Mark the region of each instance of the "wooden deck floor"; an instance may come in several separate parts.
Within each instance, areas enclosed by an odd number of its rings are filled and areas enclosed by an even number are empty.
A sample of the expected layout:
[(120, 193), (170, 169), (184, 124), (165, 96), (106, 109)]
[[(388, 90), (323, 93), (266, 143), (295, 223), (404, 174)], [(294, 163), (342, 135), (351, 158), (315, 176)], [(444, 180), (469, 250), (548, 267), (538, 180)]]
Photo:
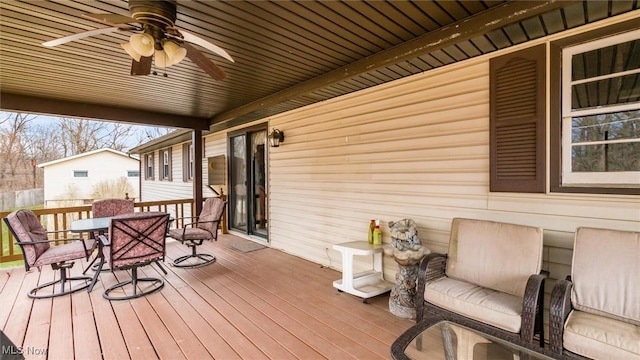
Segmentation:
[[(413, 321), (397, 318), (388, 311), (388, 295), (371, 299), (367, 305), (352, 295), (336, 292), (331, 283), (342, 275), (338, 272), (270, 248), (244, 253), (232, 248), (232, 242), (247, 241), (231, 235), (222, 235), (216, 243), (209, 242), (202, 246), (202, 252), (214, 253), (218, 259), (215, 264), (195, 269), (182, 269), (166, 266), (169, 274), (164, 277), (155, 266), (145, 267), (141, 276), (162, 276), (166, 285), (161, 291), (135, 300), (109, 301), (101, 296), (105, 288), (128, 276), (127, 272), (103, 272), (93, 292), (82, 291), (53, 299), (30, 300), (25, 294), (38, 283), (49, 281), (56, 275), (49, 267), (25, 273), (23, 268), (0, 269), (0, 329), (22, 349), (27, 358), (70, 359), (306, 359), (390, 359), (390, 345), (401, 333), (412, 325)], [(167, 242), (167, 263), (188, 251), (181, 243)], [(77, 263), (73, 273), (80, 273), (82, 269)]]

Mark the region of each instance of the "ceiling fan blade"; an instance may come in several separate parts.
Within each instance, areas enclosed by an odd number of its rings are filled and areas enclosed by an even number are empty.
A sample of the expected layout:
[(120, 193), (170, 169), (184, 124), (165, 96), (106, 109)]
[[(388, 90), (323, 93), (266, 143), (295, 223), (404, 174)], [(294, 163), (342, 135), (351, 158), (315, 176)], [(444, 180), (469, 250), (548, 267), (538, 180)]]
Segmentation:
[(232, 62), (235, 62), (231, 56), (223, 49), (216, 45), (212, 44), (212, 43), (197, 36), (180, 29), (179, 31), (182, 35), (185, 41), (198, 45), (219, 55)]
[(118, 14), (96, 14), (89, 13), (85, 14), (82, 14), (82, 16), (89, 19), (94, 20), (107, 25), (122, 24), (137, 23), (137, 21), (131, 17)]
[(78, 40), (87, 37), (103, 34), (110, 33), (120, 29), (117, 27), (109, 27), (105, 28), (100, 28), (78, 33), (67, 36), (49, 41), (42, 43), (43, 46), (51, 47), (63, 44), (69, 42)]
[(132, 60), (131, 73), (131, 75), (149, 75), (151, 71), (153, 58), (154, 57), (151, 56), (147, 57), (141, 57), (140, 61)]
[(188, 43), (183, 43), (182, 45), (187, 51), (187, 57), (196, 64), (208, 74), (215, 80), (224, 80), (227, 76), (225, 72), (221, 69), (201, 52), (193, 46)]

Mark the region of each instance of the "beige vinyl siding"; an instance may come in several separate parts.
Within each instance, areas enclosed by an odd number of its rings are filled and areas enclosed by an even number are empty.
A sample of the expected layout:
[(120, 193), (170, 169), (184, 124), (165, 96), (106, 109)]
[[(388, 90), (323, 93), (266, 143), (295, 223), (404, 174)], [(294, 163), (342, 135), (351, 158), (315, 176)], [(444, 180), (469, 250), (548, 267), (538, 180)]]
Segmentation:
[[(270, 119), (270, 126), (285, 130), (286, 139), (279, 149), (270, 149), (270, 239), (272, 245), (316, 262), (341, 268), (339, 253), (331, 248), (334, 243), (365, 239), (369, 219), (382, 219), (385, 242), (389, 242), (387, 222), (407, 217), (416, 220), (421, 228), (420, 235), (426, 245), (441, 252), (445, 247), (450, 219), (441, 215), (443, 209), (487, 209), (489, 153), (488, 138), (489, 107), (488, 102), (488, 62), (460, 68), (454, 75), (441, 71), (435, 76), (418, 76), (336, 99)], [(385, 271), (388, 278), (393, 278), (396, 265), (386, 260)], [(364, 260), (360, 266), (368, 266)]]
[[(384, 243), (390, 243), (387, 221), (411, 218), (417, 222), (422, 243), (435, 252), (446, 252), (452, 217), (464, 217), (500, 221), (543, 227), (545, 244), (543, 269), (550, 271), (550, 279), (545, 286), (548, 294), (556, 280), (569, 275), (572, 253), (573, 233), (578, 225), (640, 231), (640, 206), (637, 197), (600, 195), (489, 193), (489, 62), (485, 57), (411, 77), (270, 118), (270, 126), (284, 130), (286, 141), (277, 149), (270, 148), (269, 192), (270, 238), (272, 246), (321, 264), (341, 269), (340, 253), (332, 249), (333, 244), (348, 241), (365, 240), (369, 219), (382, 219)], [(397, 266), (390, 258), (384, 257), (385, 278), (393, 280)], [(370, 268), (370, 259), (357, 258), (356, 271)]]
[[(142, 201), (166, 200), (192, 198), (193, 196), (193, 182), (183, 182), (183, 156), (182, 147), (186, 142), (172, 145), (172, 175), (173, 181), (162, 181), (158, 180), (159, 170), (158, 161), (159, 155), (159, 151), (155, 151), (154, 154), (156, 163), (154, 168), (155, 174), (155, 180), (142, 180)], [(208, 184), (207, 157), (226, 154), (226, 134), (214, 134), (206, 137), (204, 143), (205, 151), (204, 149), (203, 170), (203, 196), (208, 197), (216, 195), (206, 186)]]
[(142, 195), (142, 201), (146, 201), (193, 198), (193, 187), (191, 182), (184, 182), (182, 177), (183, 169), (182, 163), (183, 159), (182, 146), (183, 143), (172, 145), (171, 152), (171, 161), (172, 181), (160, 180), (160, 172), (162, 165), (162, 158), (159, 151), (154, 151), (154, 180), (143, 180), (141, 193)]

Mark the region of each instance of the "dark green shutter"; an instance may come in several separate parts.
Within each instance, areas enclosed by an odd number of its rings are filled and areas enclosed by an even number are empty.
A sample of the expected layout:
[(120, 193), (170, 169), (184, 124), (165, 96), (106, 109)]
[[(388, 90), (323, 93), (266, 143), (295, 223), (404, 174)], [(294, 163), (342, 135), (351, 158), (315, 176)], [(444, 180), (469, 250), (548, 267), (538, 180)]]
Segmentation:
[(546, 99), (545, 84), (545, 45), (541, 45), (491, 59), (490, 66), (490, 192), (520, 192), (545, 193), (545, 103)]

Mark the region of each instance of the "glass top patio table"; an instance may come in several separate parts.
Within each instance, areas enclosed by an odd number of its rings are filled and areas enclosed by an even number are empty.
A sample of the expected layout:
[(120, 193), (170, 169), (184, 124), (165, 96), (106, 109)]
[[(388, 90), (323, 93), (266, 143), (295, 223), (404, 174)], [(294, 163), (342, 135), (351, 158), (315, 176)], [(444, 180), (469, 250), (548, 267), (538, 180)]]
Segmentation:
[(396, 360), (422, 359), (439, 360), (511, 360), (517, 358), (524, 359), (551, 359), (558, 358), (548, 349), (544, 349), (534, 344), (516, 344), (443, 319), (435, 319), (431, 321), (422, 321), (406, 331), (392, 344), (391, 351), (392, 358)]
[(81, 219), (72, 221), (70, 228), (70, 231), (76, 233), (85, 232), (104, 231), (108, 229), (111, 218), (109, 217), (103, 217), (99, 218), (93, 218)]

